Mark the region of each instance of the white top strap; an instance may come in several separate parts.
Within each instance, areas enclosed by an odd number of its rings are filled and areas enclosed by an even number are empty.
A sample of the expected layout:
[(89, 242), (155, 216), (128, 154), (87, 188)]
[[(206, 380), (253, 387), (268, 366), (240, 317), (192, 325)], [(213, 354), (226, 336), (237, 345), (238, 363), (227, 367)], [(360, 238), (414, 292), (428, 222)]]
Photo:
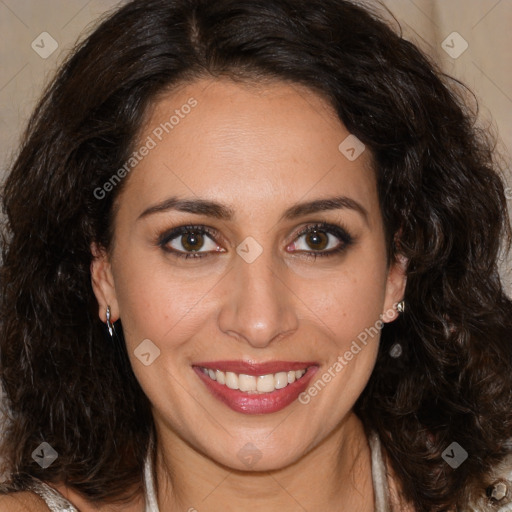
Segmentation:
[(145, 462), (144, 471), (144, 481), (146, 489), (145, 504), (145, 512), (159, 512), (159, 509), (155, 490), (153, 473), (152, 468), (152, 463), (153, 463), (151, 455), (152, 453), (152, 443), (150, 443), (150, 447), (148, 451), (148, 455)]
[(372, 478), (374, 490), (375, 508), (375, 512), (391, 512), (389, 493), (389, 489), (387, 483), (387, 471), (383, 460), (380, 440), (378, 435), (375, 431), (370, 433), (368, 440), (371, 452)]
[(79, 512), (64, 496), (50, 486), (38, 479), (34, 478), (30, 490), (39, 495), (46, 503), (52, 512)]

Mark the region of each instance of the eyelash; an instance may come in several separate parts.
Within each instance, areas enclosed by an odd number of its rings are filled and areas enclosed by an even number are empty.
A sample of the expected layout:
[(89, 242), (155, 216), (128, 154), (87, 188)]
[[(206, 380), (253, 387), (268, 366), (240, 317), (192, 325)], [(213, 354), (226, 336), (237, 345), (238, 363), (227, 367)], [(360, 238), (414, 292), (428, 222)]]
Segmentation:
[[(317, 231), (333, 235), (341, 241), (340, 245), (336, 248), (328, 251), (300, 251), (308, 257), (312, 257), (316, 260), (317, 256), (326, 257), (333, 256), (341, 253), (354, 243), (355, 239), (342, 227), (322, 222), (307, 226), (298, 233), (294, 241), (304, 235)], [(208, 256), (210, 252), (183, 252), (168, 248), (167, 244), (182, 234), (197, 233), (202, 235), (207, 234), (215, 241), (216, 231), (207, 226), (191, 225), (187, 225), (170, 230), (159, 237), (158, 244), (164, 251), (171, 254), (175, 257), (187, 259), (190, 258), (202, 258)]]

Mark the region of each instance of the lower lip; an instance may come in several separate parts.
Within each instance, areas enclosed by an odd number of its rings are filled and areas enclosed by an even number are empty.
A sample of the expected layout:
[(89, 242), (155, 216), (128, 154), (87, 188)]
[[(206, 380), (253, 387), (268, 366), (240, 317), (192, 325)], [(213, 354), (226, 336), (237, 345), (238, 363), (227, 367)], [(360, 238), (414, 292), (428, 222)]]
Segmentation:
[(224, 403), (234, 411), (246, 414), (266, 414), (276, 412), (282, 410), (296, 400), (301, 393), (306, 389), (312, 377), (318, 370), (319, 366), (313, 366), (308, 368), (306, 372), (301, 378), (281, 389), (278, 389), (272, 392), (260, 394), (252, 394), (229, 388), (226, 385), (220, 384), (209, 377), (198, 367), (192, 367), (205, 384), (210, 392), (218, 399)]

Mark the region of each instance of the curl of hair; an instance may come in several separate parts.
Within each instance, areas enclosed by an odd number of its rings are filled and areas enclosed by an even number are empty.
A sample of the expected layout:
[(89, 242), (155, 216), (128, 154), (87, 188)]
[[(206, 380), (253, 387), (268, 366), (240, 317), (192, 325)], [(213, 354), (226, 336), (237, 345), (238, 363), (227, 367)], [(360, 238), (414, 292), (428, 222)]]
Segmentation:
[[(98, 306), (91, 287), (91, 242), (110, 248), (116, 200), (126, 179), (102, 200), (94, 195), (129, 158), (148, 109), (157, 96), (201, 77), (224, 77), (247, 82), (274, 80), (300, 84), (321, 95), (333, 106), (343, 124), (368, 147), (373, 156), (390, 261), (401, 255), (408, 259), (405, 314), (383, 328), (376, 367), (355, 408), (367, 429), (377, 431), (407, 499), (421, 512), (464, 510), (469, 499), (478, 493), (491, 468), (507, 455), (506, 442), (512, 435), (512, 304), (503, 291), (498, 272), (500, 240), (510, 240), (506, 198), (490, 140), (477, 126), (462, 85), (441, 73), (414, 45), (403, 39), (372, 10), (341, 0), (134, 0), (112, 14), (71, 54), (47, 89), (29, 122), (20, 151), (3, 188), (3, 258), (0, 274), (1, 305), (0, 346), (1, 380), (9, 410), (0, 450), (13, 489), (24, 489), (32, 476), (71, 487), (93, 502), (123, 502), (142, 489), (142, 466), (154, 428), (149, 404), (131, 369), (121, 333), (118, 345), (111, 343), (97, 314)], [(444, 449), (456, 440), (471, 456), (455, 471), (440, 457)], [(31, 458), (32, 451), (45, 440), (60, 454), (51, 466), (43, 470)], [(403, 356), (392, 360), (388, 350), (399, 342)]]

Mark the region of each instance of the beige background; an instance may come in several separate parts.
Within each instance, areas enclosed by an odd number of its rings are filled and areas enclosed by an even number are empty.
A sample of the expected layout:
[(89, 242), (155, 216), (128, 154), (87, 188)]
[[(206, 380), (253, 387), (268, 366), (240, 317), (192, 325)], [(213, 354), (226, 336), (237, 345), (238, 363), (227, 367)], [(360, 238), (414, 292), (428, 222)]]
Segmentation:
[[(511, 169), (512, 137), (512, 64), (511, 51), (512, 0), (384, 0), (383, 4), (391, 10), (402, 25), (404, 36), (416, 43), (441, 65), (446, 72), (459, 78), (473, 89), (480, 101), (482, 122), (500, 133), (498, 150), (504, 155), (507, 172), (509, 205), (512, 209), (512, 173)], [(0, 0), (0, 147), (0, 176), (2, 176), (16, 150), (20, 132), (43, 86), (77, 40), (92, 29), (96, 20), (107, 11), (125, 2), (110, 0)], [(468, 44), (467, 50), (455, 59), (443, 50), (443, 40), (456, 31)], [(45, 59), (30, 47), (33, 41), (39, 42), (42, 32), (48, 32), (58, 45), (56, 51)], [(512, 258), (503, 263), (502, 273), (508, 292), (512, 297)], [(458, 36), (450, 36), (446, 44), (454, 47), (451, 51), (461, 50), (463, 42)], [(365, 0), (369, 5), (377, 5), (377, 1)], [(47, 50), (49, 40), (45, 39)]]

